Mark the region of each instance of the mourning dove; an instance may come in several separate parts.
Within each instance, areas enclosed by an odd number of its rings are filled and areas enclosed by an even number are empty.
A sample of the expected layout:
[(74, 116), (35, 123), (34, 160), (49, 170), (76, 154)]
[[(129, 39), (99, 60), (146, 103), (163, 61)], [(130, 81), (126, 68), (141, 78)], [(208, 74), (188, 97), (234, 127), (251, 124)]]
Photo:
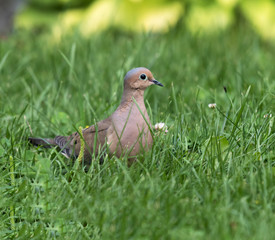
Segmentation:
[[(134, 161), (136, 155), (149, 149), (152, 145), (153, 141), (150, 128), (152, 127), (150, 121), (144, 102), (144, 92), (147, 87), (154, 84), (160, 86), (164, 86), (155, 79), (150, 71), (142, 66), (131, 70), (127, 73), (124, 79), (124, 90), (120, 104), (113, 114), (106, 119), (99, 122), (83, 130), (82, 135), (85, 143), (84, 156), (84, 162), (90, 165), (93, 154), (97, 155), (104, 146), (107, 146), (109, 153), (118, 157), (127, 154), (129, 162)], [(51, 139), (47, 138), (29, 138), (29, 141), (34, 145), (40, 145), (46, 148), (58, 146), (63, 154), (64, 155), (69, 158), (77, 158), (80, 152), (81, 146), (81, 137), (78, 132), (75, 132), (69, 136), (57, 136)]]

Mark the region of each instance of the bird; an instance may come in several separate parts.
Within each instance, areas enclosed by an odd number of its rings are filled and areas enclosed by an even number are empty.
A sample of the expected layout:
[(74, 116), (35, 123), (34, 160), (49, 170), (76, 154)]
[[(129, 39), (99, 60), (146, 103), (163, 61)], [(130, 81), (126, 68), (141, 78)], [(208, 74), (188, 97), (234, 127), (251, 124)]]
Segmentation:
[(149, 150), (153, 143), (151, 123), (144, 103), (144, 92), (150, 85), (157, 85), (163, 87), (163, 84), (156, 80), (150, 70), (144, 67), (140, 67), (129, 70), (124, 78), (124, 88), (120, 104), (114, 112), (107, 118), (87, 128), (83, 129), (81, 133), (77, 131), (68, 136), (57, 136), (53, 138), (38, 138), (28, 137), (29, 141), (32, 145), (39, 146), (46, 148), (58, 147), (63, 155), (68, 158), (76, 159), (79, 155), (81, 150), (81, 140), (84, 139), (85, 145), (83, 156), (85, 165), (90, 165), (94, 154), (96, 156), (99, 154), (100, 150), (106, 147), (109, 154), (119, 157), (127, 155), (128, 165), (130, 165), (135, 162), (138, 154)]

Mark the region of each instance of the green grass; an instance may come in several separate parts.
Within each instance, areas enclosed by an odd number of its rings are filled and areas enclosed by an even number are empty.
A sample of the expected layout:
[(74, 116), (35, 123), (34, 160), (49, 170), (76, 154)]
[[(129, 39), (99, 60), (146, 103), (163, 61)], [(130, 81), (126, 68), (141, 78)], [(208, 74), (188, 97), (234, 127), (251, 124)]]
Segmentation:
[[(0, 239), (37, 239), (275, 239), (275, 144), (274, 123), (275, 101), (275, 46), (262, 40), (245, 26), (236, 29), (232, 29), (215, 36), (193, 36), (178, 27), (163, 35), (153, 34), (133, 35), (113, 30), (85, 39), (77, 35), (64, 37), (60, 43), (52, 43), (47, 36), (33, 33), (18, 32), (9, 39), (0, 43), (0, 134), (1, 177), (0, 182)], [(101, 166), (96, 158), (87, 174), (81, 169), (74, 169), (72, 164), (54, 149), (39, 149), (29, 146), (26, 140), (30, 135), (47, 137), (69, 134), (80, 126), (90, 125), (110, 115), (119, 104), (122, 91), (122, 78), (128, 70), (139, 65), (150, 68), (156, 77), (165, 87), (152, 86), (146, 93), (146, 103), (151, 116), (151, 123), (164, 122), (170, 127), (167, 135), (161, 134), (155, 138), (153, 149), (135, 165), (128, 169), (125, 159), (107, 158)], [(209, 109), (207, 104), (216, 102), (217, 109)], [(273, 114), (272, 118), (264, 118), (264, 114)]]

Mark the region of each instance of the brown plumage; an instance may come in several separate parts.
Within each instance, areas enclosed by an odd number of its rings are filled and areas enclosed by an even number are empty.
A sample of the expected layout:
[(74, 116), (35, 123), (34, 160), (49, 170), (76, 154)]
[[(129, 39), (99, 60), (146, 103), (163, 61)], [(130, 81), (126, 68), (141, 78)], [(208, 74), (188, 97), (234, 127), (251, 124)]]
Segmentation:
[[(126, 75), (124, 79), (124, 90), (120, 105), (118, 107), (113, 114), (106, 119), (99, 122), (83, 130), (83, 136), (85, 143), (84, 157), (85, 163), (89, 164), (91, 162), (93, 154), (97, 155), (99, 149), (107, 146), (109, 154), (114, 154), (118, 157), (126, 153), (131, 162), (137, 154), (147, 150), (152, 146), (153, 140), (149, 127), (151, 124), (144, 102), (144, 90), (149, 86), (155, 84), (160, 86), (164, 86), (162, 84), (155, 80), (151, 72), (145, 68), (141, 67), (130, 70)], [(78, 156), (80, 151), (81, 143), (79, 134), (76, 132), (69, 136), (57, 136), (53, 139), (29, 138), (29, 141), (34, 145), (40, 145), (47, 148), (58, 146), (64, 155), (69, 158)]]

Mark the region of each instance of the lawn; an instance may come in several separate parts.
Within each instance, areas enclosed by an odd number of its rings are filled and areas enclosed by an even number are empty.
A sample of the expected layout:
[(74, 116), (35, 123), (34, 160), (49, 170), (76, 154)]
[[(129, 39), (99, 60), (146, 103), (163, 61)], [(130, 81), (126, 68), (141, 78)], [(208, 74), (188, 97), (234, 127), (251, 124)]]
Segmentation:
[[(0, 42), (0, 164), (1, 168), (0, 189), (0, 239), (209, 239), (275, 239), (275, 141), (274, 124), (275, 102), (275, 45), (263, 40), (244, 24), (215, 35), (192, 35), (180, 25), (165, 34), (140, 34), (126, 33), (113, 29), (86, 39), (77, 34), (64, 37), (58, 42), (43, 33), (18, 31), (10, 38)], [(53, 149), (43, 149), (30, 146), (27, 141), (28, 136), (50, 137), (69, 134), (81, 126), (85, 127), (109, 116), (119, 104), (123, 88), (123, 77), (129, 69), (140, 66), (148, 67), (165, 87), (152, 86), (146, 91), (145, 100), (152, 123), (164, 122), (168, 125), (169, 133), (156, 133), (153, 148), (129, 169), (124, 158), (107, 157), (101, 166), (97, 157), (93, 162), (88, 172), (74, 167), (72, 162)], [(216, 103), (216, 108), (208, 108), (209, 103)]]

